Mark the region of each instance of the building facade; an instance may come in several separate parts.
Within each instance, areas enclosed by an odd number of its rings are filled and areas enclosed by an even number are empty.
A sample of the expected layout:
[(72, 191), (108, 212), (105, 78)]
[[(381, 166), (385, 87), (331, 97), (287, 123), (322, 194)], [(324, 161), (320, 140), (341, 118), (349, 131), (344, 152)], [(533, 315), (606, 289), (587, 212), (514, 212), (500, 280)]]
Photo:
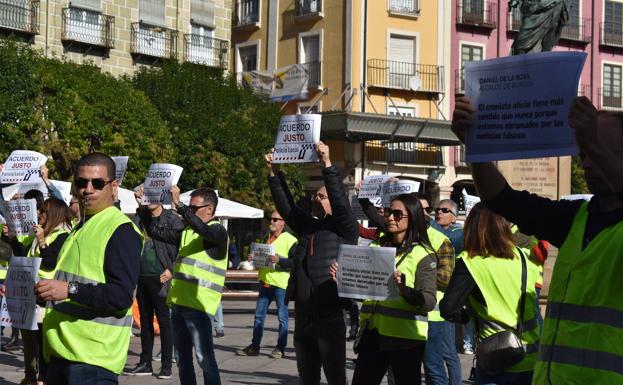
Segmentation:
[(0, 0), (0, 34), (19, 38), (30, 43), (48, 57), (64, 57), (76, 63), (91, 62), (106, 71), (115, 75), (131, 74), (141, 65), (153, 65), (163, 60), (174, 59), (225, 69), (229, 69), (229, 41), (231, 32), (232, 0), (13, 0)]
[[(232, 59), (234, 71), (241, 73), (253, 71), (270, 72), (296, 63), (307, 68), (309, 78), (307, 98), (280, 103), (285, 113), (323, 112), (322, 139), (330, 141), (333, 158), (344, 169), (346, 183), (352, 187), (357, 181), (368, 175), (388, 173), (421, 181), (421, 188), (438, 197), (452, 186), (445, 177), (452, 144), (458, 143), (450, 130), (449, 114), (451, 97), (449, 72), (450, 60), (450, 1), (426, 0), (236, 0), (232, 28)], [(310, 190), (316, 188), (320, 178), (319, 172), (310, 167)]]
[[(578, 88), (578, 95), (588, 97), (598, 108), (610, 110), (622, 110), (621, 77), (623, 66), (623, 0), (569, 0), (569, 20), (562, 31), (561, 38), (553, 51), (582, 51), (588, 54), (581, 76)], [(511, 47), (521, 25), (521, 16), (518, 10), (510, 10), (507, 1), (454, 0), (452, 10), (453, 27), (452, 32), (452, 87), (455, 93), (460, 94), (464, 91), (463, 67), (465, 62), (508, 56), (511, 52)], [(499, 167), (516, 188), (525, 188), (552, 198), (557, 198), (570, 192), (570, 159), (566, 157), (507, 162), (500, 162)], [(458, 146), (454, 151), (455, 157), (454, 164), (462, 165), (463, 152)], [(464, 182), (469, 186), (469, 179), (458, 183)]]

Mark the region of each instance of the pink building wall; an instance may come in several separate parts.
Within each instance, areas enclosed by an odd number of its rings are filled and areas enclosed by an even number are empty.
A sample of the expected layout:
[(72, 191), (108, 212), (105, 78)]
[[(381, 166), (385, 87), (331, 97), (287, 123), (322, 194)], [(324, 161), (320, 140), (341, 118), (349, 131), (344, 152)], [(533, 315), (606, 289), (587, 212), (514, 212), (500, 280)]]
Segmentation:
[[(588, 54), (580, 80), (580, 94), (589, 97), (598, 108), (601, 104), (599, 90), (602, 86), (602, 70), (604, 62), (619, 64), (623, 67), (623, 41), (620, 47), (608, 46), (601, 44), (601, 29), (603, 18), (604, 0), (580, 0), (580, 22), (582, 26), (579, 32), (579, 37), (586, 36), (588, 42), (579, 42), (561, 38), (554, 51), (582, 51)], [(460, 24), (457, 15), (462, 16), (458, 11), (465, 0), (452, 0), (452, 15), (453, 25), (451, 39), (452, 48), (451, 53), (451, 93), (457, 89), (457, 81), (456, 72), (460, 69), (461, 43), (473, 43), (484, 46), (484, 59), (508, 56), (514, 39), (517, 33), (508, 31), (509, 17), (507, 0), (493, 0), (485, 2), (485, 19), (489, 17), (488, 9), (494, 10), (491, 14), (494, 18), (495, 26), (479, 26)], [(454, 98), (451, 98), (451, 112), (454, 108)], [(468, 20), (466, 24), (476, 24)]]

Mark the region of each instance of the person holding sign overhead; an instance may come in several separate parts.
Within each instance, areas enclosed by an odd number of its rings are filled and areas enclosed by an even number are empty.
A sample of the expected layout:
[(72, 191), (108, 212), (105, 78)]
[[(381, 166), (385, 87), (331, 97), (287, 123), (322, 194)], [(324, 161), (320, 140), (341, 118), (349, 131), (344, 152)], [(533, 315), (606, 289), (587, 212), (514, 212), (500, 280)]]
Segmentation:
[[(285, 221), (279, 214), (275, 209), (271, 215), (269, 228), (270, 232), (264, 243), (274, 246), (274, 255), (269, 255), (270, 263), (275, 267), (259, 267), (260, 290), (256, 306), (252, 343), (247, 347), (236, 352), (239, 355), (258, 356), (264, 328), (264, 321), (271, 301), (275, 301), (277, 305), (279, 324), (277, 345), (270, 355), (274, 358), (282, 358), (287, 343), (288, 325), (288, 308), (285, 302), (285, 294), (290, 274), (286, 270), (292, 265), (289, 256), (294, 250), (298, 240), (293, 235), (285, 231)], [(248, 258), (251, 262), (254, 256), (252, 254)]]
[(73, 185), (80, 199), (84, 216), (82, 220), (71, 232), (60, 251), (54, 279), (42, 279), (35, 286), (35, 291), (41, 301), (49, 301), (44, 321), (44, 356), (49, 365), (45, 383), (49, 385), (73, 384), (116, 384), (126, 360), (131, 334), (131, 307), (139, 273), (142, 238), (140, 231), (134, 226), (130, 219), (113, 206), (114, 198), (118, 186), (115, 176), (115, 165), (111, 158), (105, 154), (94, 152), (83, 156), (76, 165)]
[[(623, 167), (623, 117), (621, 113), (599, 112), (586, 97), (574, 99), (569, 112), (569, 122), (579, 148), (586, 181), (593, 197), (590, 201), (555, 201), (522, 191), (513, 190), (492, 162), (472, 164), (473, 178), (485, 206), (518, 226), (522, 233), (547, 240), (559, 250), (549, 289), (547, 311), (543, 326), (539, 351), (532, 384), (539, 385), (590, 383), (609, 385), (620, 384), (623, 379), (620, 363), (623, 359), (623, 330), (617, 321), (623, 318), (623, 308), (620, 296), (623, 286), (620, 274), (623, 269)], [(459, 139), (463, 140), (467, 131), (473, 129), (475, 111), (468, 98), (458, 98), (453, 116), (452, 128)]]
[[(160, 227), (148, 216), (142, 217), (145, 228), (149, 236), (156, 240), (178, 245), (178, 256), (175, 264), (167, 301), (172, 310), (173, 339), (178, 355), (177, 361), (181, 383), (192, 385), (196, 384), (192, 353), (194, 347), (198, 362), (202, 370), (205, 385), (220, 385), (220, 374), (214, 353), (211, 321), (210, 316), (214, 316), (219, 306), (224, 285), (227, 266), (228, 234), (226, 228), (214, 217), (219, 199), (214, 190), (206, 187), (198, 188), (191, 193), (190, 205), (186, 205), (180, 201), (180, 189), (175, 185), (170, 188), (172, 204), (188, 225), (182, 230)], [(139, 190), (136, 199), (140, 199), (143, 190)]]
[(338, 168), (331, 163), (328, 145), (318, 141), (315, 147), (321, 163), (324, 185), (317, 190), (313, 197), (311, 215), (296, 205), (287, 185), (284, 174), (279, 171), (279, 165), (273, 162), (274, 151), (269, 152), (265, 157), (269, 171), (268, 183), (278, 212), (299, 239), (292, 261), (291, 273), (286, 292), (286, 301), (293, 298), (296, 304), (294, 342), (301, 385), (317, 385), (320, 381), (320, 370), (323, 369), (329, 385), (346, 385), (346, 331), (342, 311), (351, 307), (351, 300), (338, 298), (337, 285), (330, 278), (330, 266), (336, 260), (340, 244), (356, 244), (358, 239), (358, 224), (352, 213), (349, 200)]
[[(436, 306), (436, 257), (427, 232), (427, 225), (419, 200), (412, 194), (402, 194), (393, 198), (390, 207), (384, 211), (387, 221), (386, 233), (371, 246), (396, 247), (396, 270), (393, 275), (393, 284), (397, 285), (399, 296), (395, 299), (379, 301), (365, 300), (361, 309), (360, 322), (360, 335), (356, 344), (358, 355), (352, 385), (365, 385), (380, 384), (387, 370), (391, 365), (395, 385), (421, 383), (420, 367), (423, 360), (428, 331), (427, 313)], [(338, 264), (334, 263), (331, 268), (332, 278), (336, 277)]]

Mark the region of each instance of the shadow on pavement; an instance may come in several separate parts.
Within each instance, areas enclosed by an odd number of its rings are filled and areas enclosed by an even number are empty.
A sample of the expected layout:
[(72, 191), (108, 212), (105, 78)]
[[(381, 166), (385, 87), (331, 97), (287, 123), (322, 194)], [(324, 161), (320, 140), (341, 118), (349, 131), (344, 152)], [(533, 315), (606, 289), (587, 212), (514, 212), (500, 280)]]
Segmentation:
[(242, 384), (257, 385), (257, 378), (268, 378), (273, 379), (278, 381), (277, 384), (286, 385), (297, 384), (299, 383), (299, 379), (298, 375), (279, 374), (271, 372), (255, 371), (246, 373), (242, 373), (238, 371), (232, 371), (220, 369), (221, 374), (225, 373), (235, 375), (235, 377), (248, 376), (250, 379), (243, 379), (231, 378), (226, 382), (229, 384)]

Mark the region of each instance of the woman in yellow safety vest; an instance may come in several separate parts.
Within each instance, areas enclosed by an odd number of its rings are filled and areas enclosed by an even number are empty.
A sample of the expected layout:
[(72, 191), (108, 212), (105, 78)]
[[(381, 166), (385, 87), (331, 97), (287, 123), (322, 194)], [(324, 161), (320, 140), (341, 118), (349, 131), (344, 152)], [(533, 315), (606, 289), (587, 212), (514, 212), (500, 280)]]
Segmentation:
[[(360, 311), (360, 334), (356, 349), (358, 354), (352, 385), (364, 385), (380, 384), (390, 365), (396, 385), (421, 383), (420, 371), (427, 335), (427, 313), (433, 309), (436, 303), (436, 256), (430, 243), (427, 231), (427, 224), (419, 201), (413, 194), (403, 194), (394, 198), (389, 209), (384, 211), (388, 224), (387, 233), (370, 246), (396, 247), (395, 271), (392, 278), (398, 288), (400, 296), (396, 299), (377, 301), (365, 300)], [(333, 264), (331, 271), (334, 278), (337, 271), (337, 264)]]
[[(536, 292), (535, 288), (539, 274), (538, 266), (528, 259), (530, 251), (515, 246), (511, 227), (504, 218), (491, 212), (479, 202), (471, 211), (464, 226), (465, 242), (465, 251), (457, 258), (455, 269), (440, 305), (441, 314), (445, 319), (456, 322), (467, 322), (468, 314), (474, 320), (476, 340), (480, 341), (502, 330), (512, 330), (519, 334), (526, 354), (523, 360), (498, 373), (487, 372), (476, 362), (476, 385), (519, 385), (530, 384), (536, 359), (539, 339), (539, 329), (536, 314)], [(519, 312), (521, 302), (523, 273), (523, 260), (526, 266), (525, 295), (522, 321)], [(466, 304), (469, 312), (463, 309)]]
[[(38, 225), (34, 226), (35, 238), (26, 254), (29, 257), (41, 258), (39, 277), (43, 279), (52, 279), (60, 251), (71, 230), (71, 223), (69, 209), (65, 202), (56, 198), (48, 198), (38, 212)], [(45, 379), (47, 367), (43, 358), (42, 328), (43, 314), (44, 307), (38, 307), (36, 314), (39, 329), (34, 331), (26, 330), (21, 331), (24, 344), (25, 378), (21, 384), (33, 384), (37, 382), (42, 384)]]

